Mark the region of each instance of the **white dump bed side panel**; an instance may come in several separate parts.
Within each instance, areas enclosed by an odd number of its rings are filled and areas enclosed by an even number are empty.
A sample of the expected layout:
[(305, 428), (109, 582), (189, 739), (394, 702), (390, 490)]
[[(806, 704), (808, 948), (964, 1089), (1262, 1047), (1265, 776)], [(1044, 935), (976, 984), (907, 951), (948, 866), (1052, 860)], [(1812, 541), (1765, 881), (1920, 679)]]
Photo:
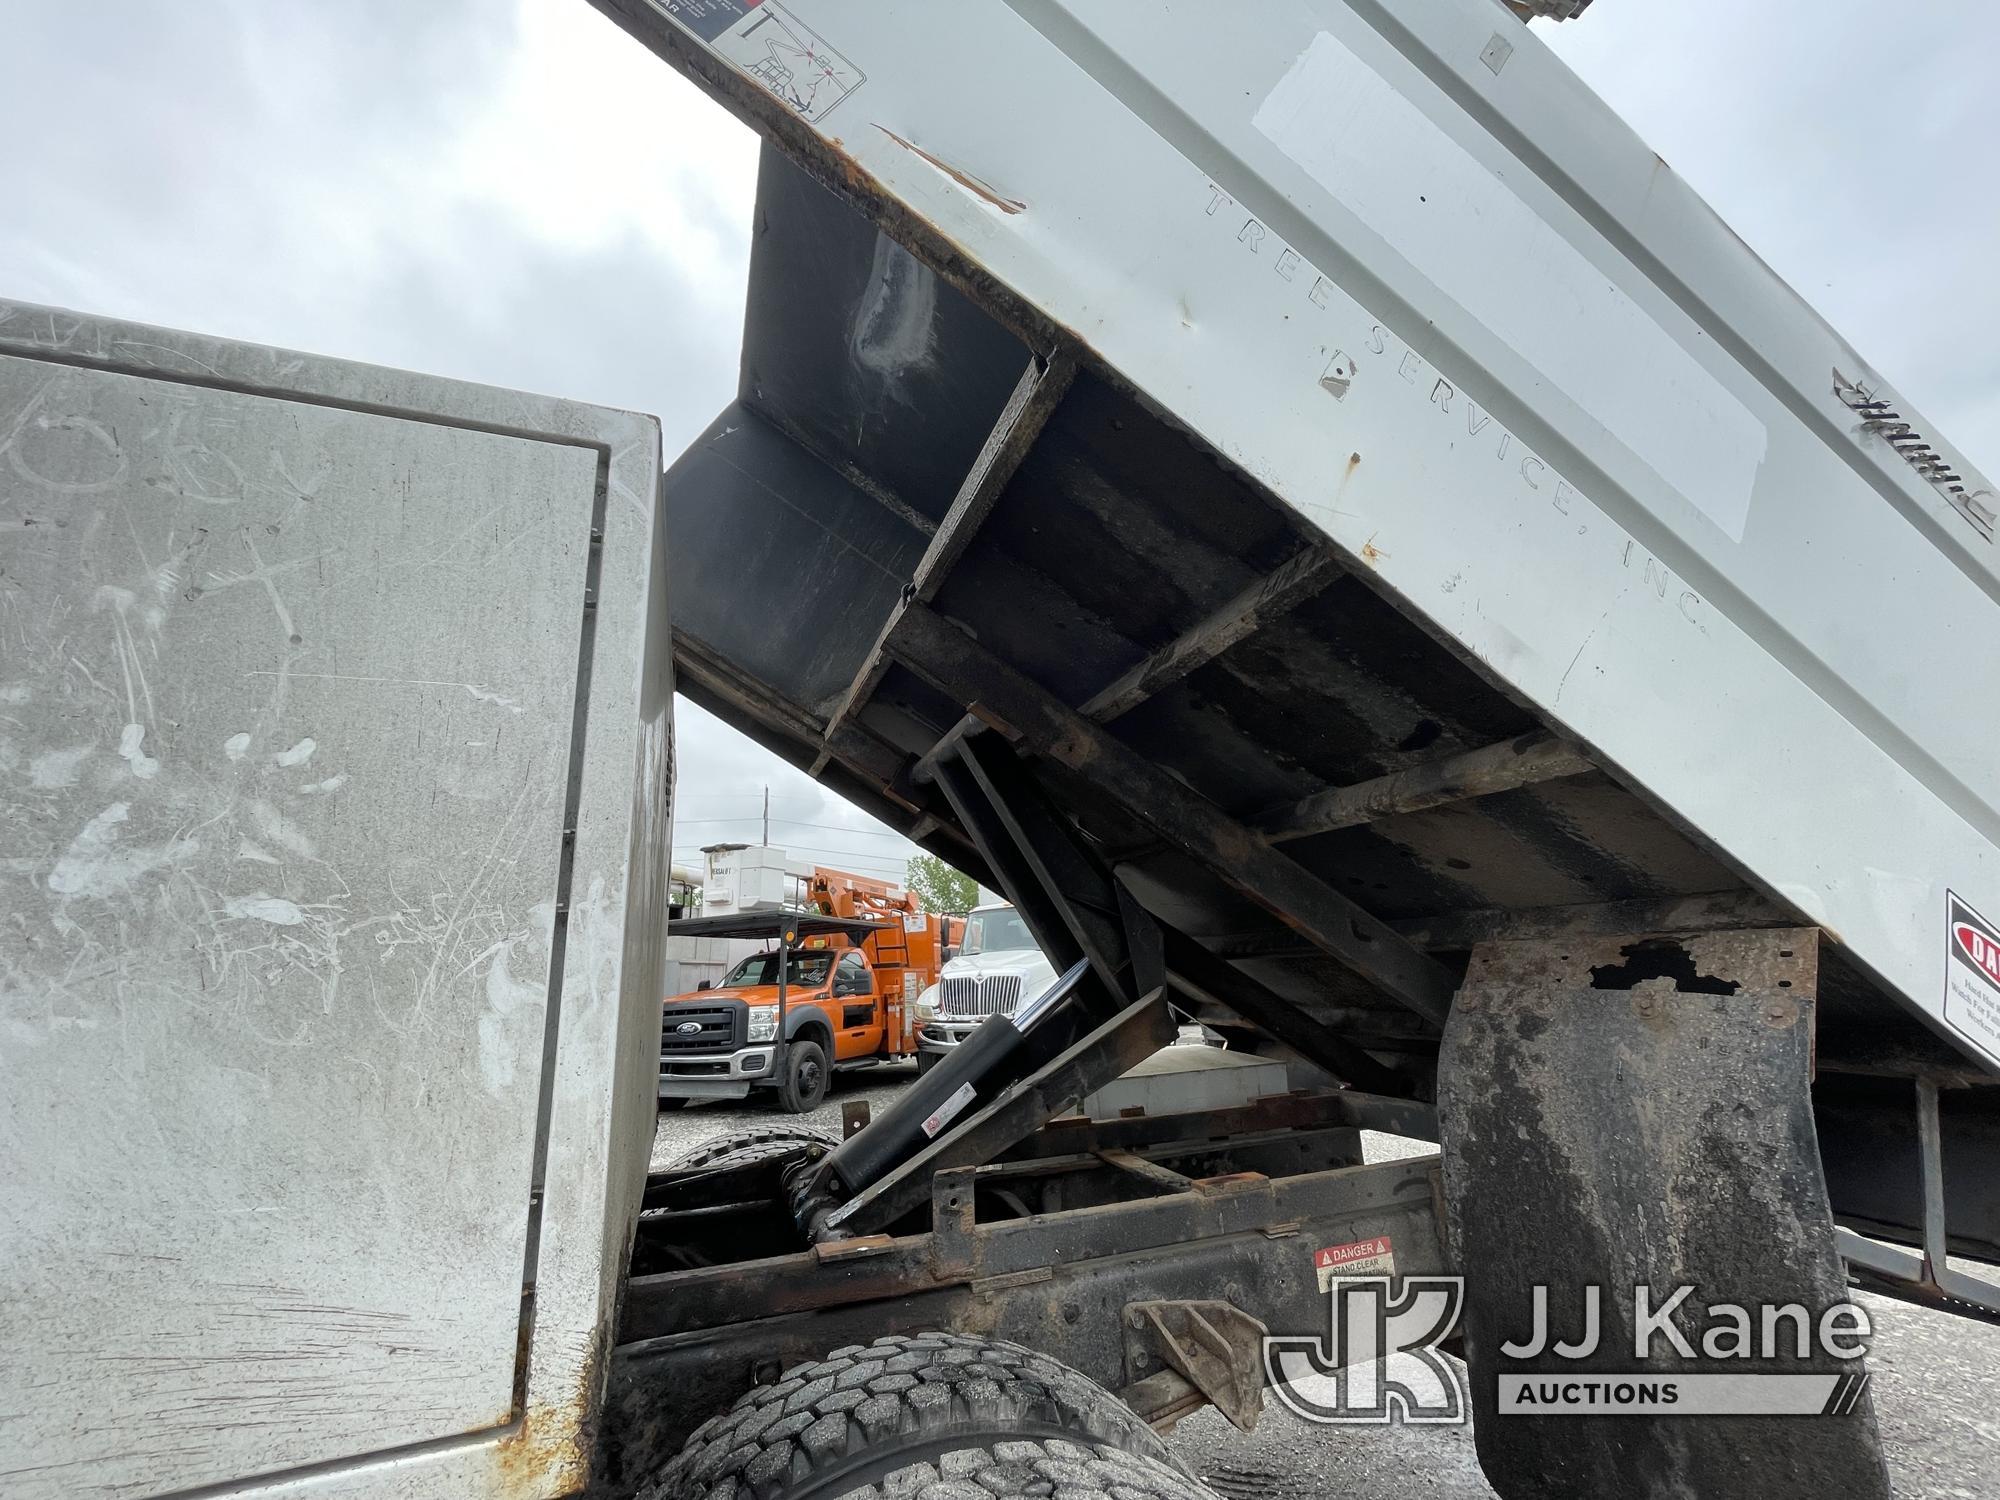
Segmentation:
[(1315, 0), (1239, 7), (1098, 0), (763, 0), (600, 0), (670, 52), (705, 47), (748, 80), (739, 101), (768, 124), (812, 130), (858, 184), (871, 182), (934, 229), (954, 254), (1056, 323), (1308, 517), (1437, 630), (1762, 883), (1798, 906), (1922, 1014), (1989, 1065), (2000, 1061), (2000, 962), (1986, 989), (1949, 942), (1951, 897), (2000, 914), (2000, 697), (1986, 662), (2000, 622), (1990, 486), (1754, 256), (1528, 29), (1490, 0)]
[(650, 420), (25, 308), (0, 308), (0, 1072), (0, 1328), (0, 1482), (22, 1500), (184, 1493), (554, 1496), (577, 1482), (647, 1147), (664, 907), (667, 683), (663, 656), (647, 664), (657, 435)]

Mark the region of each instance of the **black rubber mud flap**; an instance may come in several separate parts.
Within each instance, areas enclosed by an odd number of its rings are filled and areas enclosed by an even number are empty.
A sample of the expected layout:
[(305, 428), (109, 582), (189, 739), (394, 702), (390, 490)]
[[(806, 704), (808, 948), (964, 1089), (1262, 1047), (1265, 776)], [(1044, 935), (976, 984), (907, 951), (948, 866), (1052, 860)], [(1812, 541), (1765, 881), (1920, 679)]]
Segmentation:
[[(1449, 1230), (1467, 1281), (1465, 1337), (1477, 1447), (1484, 1473), (1504, 1500), (1685, 1497), (1791, 1500), (1889, 1496), (1889, 1484), (1860, 1360), (1826, 1352), (1816, 1336), (1822, 1311), (1847, 1297), (1809, 1101), (1818, 933), (1776, 929), (1676, 939), (1638, 937), (1487, 945), (1477, 949), (1443, 1037), (1439, 1106)], [(1810, 1374), (1826, 1387), (1828, 1415), (1547, 1414), (1501, 1410), (1503, 1379), (1532, 1373), (1541, 1396), (1594, 1399), (1581, 1385), (1672, 1387), (1684, 1406), (1704, 1404), (1690, 1374)], [(1735, 1316), (1712, 1311), (1721, 1303), (1749, 1310), (1755, 1351), (1766, 1307), (1803, 1304), (1816, 1330), (1810, 1353), (1798, 1356), (1795, 1318), (1781, 1321), (1778, 1358), (1734, 1357), (1739, 1340), (1727, 1331), (1706, 1347), (1702, 1337)], [(1694, 1358), (1660, 1334), (1635, 1358), (1635, 1289), (1645, 1287), (1652, 1313), (1682, 1285), (1695, 1288), (1672, 1315)], [(1554, 1342), (1584, 1343), (1588, 1288), (1597, 1287), (1602, 1319), (1594, 1353), (1564, 1358)], [(1548, 1347), (1534, 1349), (1536, 1287), (1546, 1288)], [(1613, 1390), (1607, 1404), (1621, 1407), (1646, 1392)], [(1603, 1382), (1612, 1373), (1645, 1380)]]

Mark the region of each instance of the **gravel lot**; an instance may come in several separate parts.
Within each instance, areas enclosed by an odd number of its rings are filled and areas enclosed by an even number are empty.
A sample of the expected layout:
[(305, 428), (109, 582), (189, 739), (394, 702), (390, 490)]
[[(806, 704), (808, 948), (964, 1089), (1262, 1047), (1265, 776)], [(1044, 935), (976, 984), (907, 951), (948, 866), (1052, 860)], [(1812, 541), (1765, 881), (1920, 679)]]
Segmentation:
[(655, 1170), (665, 1166), (670, 1159), (712, 1139), (749, 1126), (799, 1121), (821, 1126), (838, 1136), (841, 1128), (841, 1111), (843, 1103), (864, 1097), (875, 1112), (885, 1108), (916, 1075), (914, 1062), (858, 1070), (834, 1076), (827, 1098), (819, 1108), (803, 1116), (787, 1116), (775, 1106), (773, 1091), (755, 1091), (749, 1101), (696, 1104), (659, 1116), (652, 1161)]
[[(1904, 1500), (2000, 1500), (2000, 1328), (1860, 1293), (1876, 1326), (1871, 1358), (1874, 1397), (1897, 1496)], [(1322, 1427), (1303, 1423), (1273, 1402), (1253, 1434), (1240, 1433), (1210, 1408), (1181, 1423), (1170, 1441), (1183, 1457), (1229, 1500), (1301, 1500), (1334, 1495), (1366, 1496), (1368, 1500), (1489, 1500), (1494, 1495), (1479, 1472), (1470, 1427)], [(747, 1106), (706, 1104), (661, 1116), (654, 1151), (655, 1166), (705, 1140), (751, 1125), (786, 1119), (769, 1104), (753, 1101)], [(826, 1102), (806, 1119), (839, 1133), (842, 1102), (863, 1097), (879, 1112), (914, 1075), (914, 1066), (884, 1067), (837, 1078)], [(1366, 1140), (1370, 1161), (1432, 1149), (1400, 1138), (1369, 1135)]]

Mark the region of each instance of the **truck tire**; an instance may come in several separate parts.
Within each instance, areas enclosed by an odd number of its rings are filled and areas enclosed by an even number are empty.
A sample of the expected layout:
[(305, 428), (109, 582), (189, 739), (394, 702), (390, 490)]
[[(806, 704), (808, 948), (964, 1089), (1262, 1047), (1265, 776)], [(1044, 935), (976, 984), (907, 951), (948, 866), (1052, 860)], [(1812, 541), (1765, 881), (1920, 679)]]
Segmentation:
[(816, 1041), (801, 1037), (787, 1043), (784, 1054), (785, 1074), (779, 1086), (780, 1104), (787, 1113), (798, 1114), (810, 1112), (825, 1099), (830, 1080), (826, 1050)]
[(701, 1144), (671, 1159), (666, 1165), (668, 1170), (687, 1170), (707, 1167), (738, 1166), (803, 1147), (823, 1155), (840, 1145), (839, 1135), (819, 1127), (801, 1123), (750, 1126)]
[(755, 1388), (701, 1427), (637, 1500), (995, 1500), (1000, 1497), (1060, 1494), (1067, 1500), (1214, 1500), (1214, 1494), (1185, 1471), (1137, 1414), (1094, 1382), (1045, 1355), (1008, 1343), (938, 1333), (884, 1337), (789, 1372), (777, 1384)]
[(923, 1078), (941, 1059), (938, 1053), (920, 1051), (917, 1055), (917, 1078)]

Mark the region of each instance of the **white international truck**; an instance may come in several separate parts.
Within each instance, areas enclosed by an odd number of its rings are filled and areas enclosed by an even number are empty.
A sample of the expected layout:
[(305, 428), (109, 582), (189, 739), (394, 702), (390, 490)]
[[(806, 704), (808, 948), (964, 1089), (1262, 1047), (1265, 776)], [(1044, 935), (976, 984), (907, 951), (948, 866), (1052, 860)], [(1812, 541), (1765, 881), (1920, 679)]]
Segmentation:
[(917, 1001), (919, 1070), (927, 1073), (991, 1015), (1012, 1016), (1021, 1004), (1046, 990), (1058, 976), (1020, 914), (1009, 904), (999, 903), (975, 907), (968, 913), (959, 953), (944, 962), (937, 983), (926, 989)]
[[(1851, 1344), (1767, 1351), (1701, 1420), (1664, 1410), (1658, 1391), (1718, 1374), (1716, 1349), (1632, 1348), (1647, 1296), (1688, 1284), (1687, 1327), (1753, 1306), (1831, 1317), (1851, 1283), (1982, 1316), (1997, 1300), (1966, 1263), (2000, 1260), (1994, 1076), (2000, 1041), (2000, 711), (1984, 645), (2000, 626), (1993, 487), (1495, 0), (1324, 0), (1228, 8), (1134, 0), (597, 0), (636, 39), (764, 134), (739, 395), (664, 473), (653, 419), (43, 308), (0, 304), (0, 1161), (0, 1480), (16, 1500), (544, 1500), (574, 1492), (687, 1500), (905, 1494), (1199, 1495), (1155, 1433), (1203, 1402), (1248, 1425), (1356, 1275), (1459, 1278), (1460, 1403), (1501, 1496), (1887, 1496), (1885, 1463)], [(1011, 899), (1059, 978), (971, 1035), (868, 1126), (839, 1144), (771, 1129), (651, 1175), (676, 689)], [(1080, 1119), (1073, 1106), (1172, 1038), (1177, 1014), (1334, 1081), (1221, 1109)], [(1634, 1392), (1610, 1419), (1519, 1406), (1555, 1358), (1528, 1336), (1539, 1305), (1594, 1388)], [(1359, 1127), (1439, 1140), (1442, 1156), (1362, 1165)], [(1304, 1367), (1325, 1378), (1359, 1345), (1320, 1342)], [(1322, 1410), (1366, 1415), (1359, 1373)]]

